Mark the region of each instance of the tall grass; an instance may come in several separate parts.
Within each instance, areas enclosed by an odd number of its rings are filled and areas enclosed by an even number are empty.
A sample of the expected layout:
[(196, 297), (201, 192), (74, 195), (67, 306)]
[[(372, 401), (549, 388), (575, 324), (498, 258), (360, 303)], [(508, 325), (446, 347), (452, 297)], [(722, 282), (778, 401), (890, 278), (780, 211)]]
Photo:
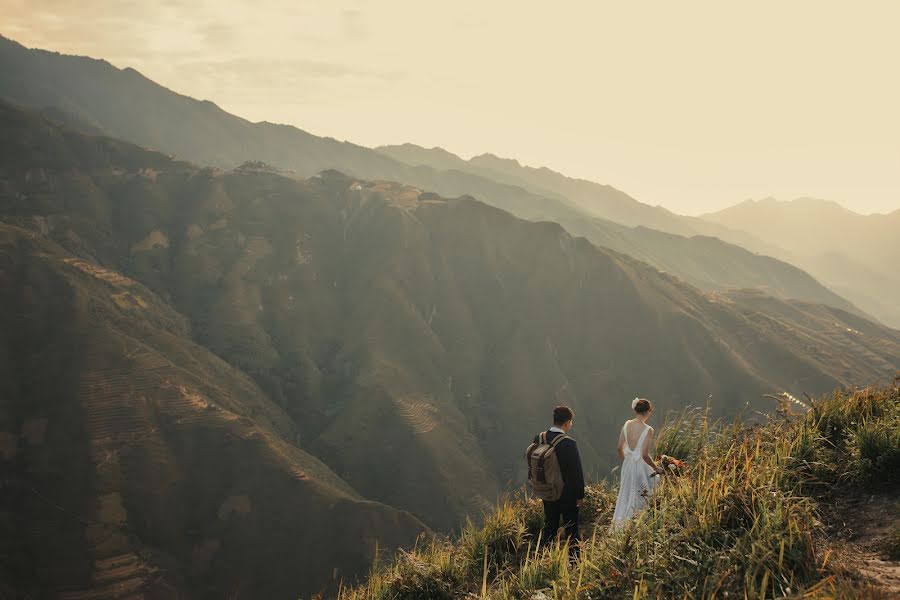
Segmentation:
[(695, 407), (689, 407), (667, 420), (664, 424), (657, 439), (657, 452), (689, 461), (698, 458), (706, 445), (710, 440), (713, 432), (709, 418), (709, 408), (703, 409)]
[(647, 506), (626, 528), (609, 531), (616, 489), (605, 484), (591, 486), (582, 511), (586, 536), (577, 559), (571, 561), (565, 544), (540, 540), (541, 504), (525, 497), (502, 501), (481, 525), (468, 524), (456, 540), (434, 539), (398, 556), (390, 565), (373, 571), (367, 585), (342, 592), (341, 600), (456, 598), (512, 599), (665, 598), (835, 598), (878, 597), (878, 590), (865, 588), (841, 567), (819, 526), (818, 501), (838, 489), (868, 489), (899, 484), (888, 473), (896, 475), (900, 448), (900, 394), (896, 386), (837, 394), (812, 402), (809, 412), (754, 425), (711, 423), (706, 410), (688, 410), (668, 421), (661, 430), (658, 451), (689, 460), (687, 476), (664, 479)]

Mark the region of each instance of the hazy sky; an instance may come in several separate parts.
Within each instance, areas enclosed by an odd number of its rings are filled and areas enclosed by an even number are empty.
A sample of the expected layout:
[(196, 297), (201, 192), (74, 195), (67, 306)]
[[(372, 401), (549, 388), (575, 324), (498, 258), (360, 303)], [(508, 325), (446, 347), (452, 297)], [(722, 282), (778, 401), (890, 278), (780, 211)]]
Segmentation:
[(427, 1), (275, 0), (236, 2), (201, 0), (0, 0), (0, 32), (28, 46), (102, 57), (120, 67), (131, 66), (176, 91), (214, 102), (247, 119), (290, 123), (314, 133), (371, 146), (407, 142), (442, 147), (466, 157), (487, 151), (615, 186), (646, 202), (693, 215), (749, 198), (813, 196), (835, 200), (855, 210), (886, 212), (900, 207), (900, 1), (759, 0), (752, 2), (548, 2), (484, 0)]

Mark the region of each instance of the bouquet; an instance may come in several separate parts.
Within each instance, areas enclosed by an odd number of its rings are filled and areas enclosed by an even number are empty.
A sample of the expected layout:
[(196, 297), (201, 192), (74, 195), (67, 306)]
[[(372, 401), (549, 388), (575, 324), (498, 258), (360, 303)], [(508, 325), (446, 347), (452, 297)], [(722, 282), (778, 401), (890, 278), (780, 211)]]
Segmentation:
[[(684, 461), (675, 458), (667, 455), (661, 455), (657, 460), (666, 475), (671, 475), (677, 477), (682, 476), (686, 465)], [(651, 477), (658, 475), (660, 473), (653, 473)]]

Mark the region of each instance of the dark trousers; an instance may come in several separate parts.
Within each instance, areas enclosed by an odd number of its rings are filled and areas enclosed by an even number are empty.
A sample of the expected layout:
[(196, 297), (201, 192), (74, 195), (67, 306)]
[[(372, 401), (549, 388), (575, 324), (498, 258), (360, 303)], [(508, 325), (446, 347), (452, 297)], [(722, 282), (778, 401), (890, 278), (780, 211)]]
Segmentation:
[(563, 541), (567, 540), (571, 543), (570, 550), (574, 551), (579, 540), (578, 523), (578, 516), (579, 510), (575, 499), (562, 498), (556, 501), (543, 501), (545, 520), (543, 539), (545, 543), (552, 543), (556, 538), (560, 525), (560, 519), (564, 528), (564, 537)]

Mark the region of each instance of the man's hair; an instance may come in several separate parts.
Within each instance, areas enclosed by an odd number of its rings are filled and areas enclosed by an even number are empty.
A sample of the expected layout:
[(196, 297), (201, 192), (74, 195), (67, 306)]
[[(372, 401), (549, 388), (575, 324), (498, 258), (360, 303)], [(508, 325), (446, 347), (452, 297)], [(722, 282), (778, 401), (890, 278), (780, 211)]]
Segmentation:
[(635, 404), (634, 409), (638, 414), (644, 414), (651, 410), (652, 406), (651, 402), (647, 399), (641, 399)]
[(573, 419), (575, 414), (573, 410), (566, 406), (562, 405), (554, 408), (553, 415), (553, 419), (554, 425), (561, 425)]

